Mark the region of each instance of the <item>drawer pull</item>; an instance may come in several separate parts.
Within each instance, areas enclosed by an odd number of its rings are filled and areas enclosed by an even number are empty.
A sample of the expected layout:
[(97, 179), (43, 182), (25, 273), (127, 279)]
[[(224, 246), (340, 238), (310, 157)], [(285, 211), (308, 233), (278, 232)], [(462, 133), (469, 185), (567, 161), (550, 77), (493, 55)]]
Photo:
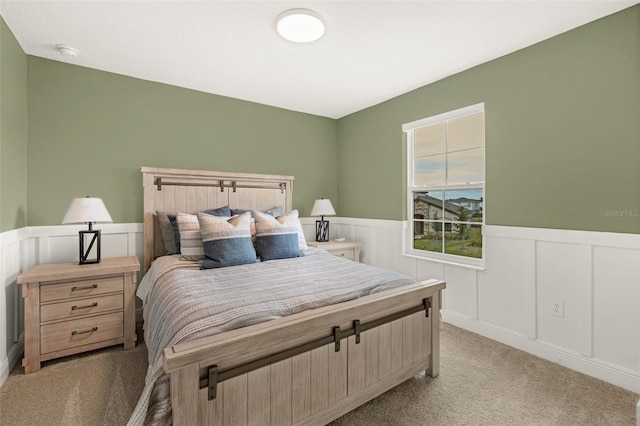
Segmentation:
[(73, 336), (75, 335), (82, 334), (91, 333), (98, 330), (98, 327), (92, 327), (92, 328), (87, 330), (81, 331), (75, 331), (75, 330), (71, 332), (72, 337)]
[(345, 254), (343, 253), (341, 253), (337, 256), (342, 257), (344, 257)]
[(75, 305), (71, 307), (71, 310), (85, 309), (88, 308), (97, 307), (98, 305), (98, 303), (96, 302), (91, 303), (93, 304), (81, 306), (77, 306)]
[(93, 284), (89, 286), (78, 287), (76, 286), (72, 287), (71, 291), (75, 291), (86, 290), (94, 289), (98, 287), (98, 285), (97, 284)]

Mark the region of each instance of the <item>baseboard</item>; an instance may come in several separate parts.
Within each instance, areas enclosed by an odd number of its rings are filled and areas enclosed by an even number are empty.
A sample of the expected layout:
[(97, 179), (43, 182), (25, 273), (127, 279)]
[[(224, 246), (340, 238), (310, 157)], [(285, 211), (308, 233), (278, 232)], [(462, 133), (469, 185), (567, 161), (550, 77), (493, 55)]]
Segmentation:
[[(634, 372), (593, 358), (589, 358), (556, 346), (537, 340), (530, 339), (523, 335), (519, 335), (492, 325), (463, 316), (454, 312), (443, 310), (442, 315), (443, 321), (515, 348), (532, 354), (539, 357), (562, 365), (568, 368), (599, 379), (636, 393), (640, 393), (640, 376)], [(640, 401), (638, 407), (640, 411)]]
[(14, 343), (14, 344), (8, 354), (6, 361), (0, 365), (0, 386), (2, 386), (8, 377), (11, 371), (20, 358), (23, 353), (24, 333), (21, 333), (18, 342)]

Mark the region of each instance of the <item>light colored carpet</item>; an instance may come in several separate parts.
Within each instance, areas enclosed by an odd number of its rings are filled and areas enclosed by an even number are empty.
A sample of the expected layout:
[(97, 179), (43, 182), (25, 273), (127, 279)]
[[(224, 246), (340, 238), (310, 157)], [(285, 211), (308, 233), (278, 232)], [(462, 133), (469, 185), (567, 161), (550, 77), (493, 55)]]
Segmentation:
[[(331, 426), (476, 425), (635, 425), (635, 406), (640, 396), (450, 325), (446, 324), (441, 336), (441, 373), (437, 379), (417, 376), (332, 423)], [(116, 347), (43, 363), (43, 368), (40, 372), (25, 376), (18, 365), (0, 390), (0, 425), (124, 425), (136, 403), (143, 386), (147, 365), (145, 344), (139, 344), (134, 350), (126, 351)]]

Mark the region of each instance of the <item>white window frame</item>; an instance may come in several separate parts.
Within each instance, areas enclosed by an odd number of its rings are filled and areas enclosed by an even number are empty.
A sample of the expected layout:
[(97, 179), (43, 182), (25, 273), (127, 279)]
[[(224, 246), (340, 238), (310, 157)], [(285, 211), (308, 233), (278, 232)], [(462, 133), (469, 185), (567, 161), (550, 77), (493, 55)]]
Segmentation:
[[(463, 184), (453, 184), (418, 186), (413, 186), (414, 166), (414, 134), (413, 130), (440, 122), (454, 119), (481, 112), (485, 112), (484, 102), (411, 122), (402, 125), (402, 129), (406, 134), (407, 160), (407, 179), (406, 186), (407, 220), (403, 235), (403, 255), (422, 259), (426, 259), (442, 263), (450, 264), (484, 270), (485, 266), (486, 245), (485, 244), (486, 192), (486, 167), (485, 171), (485, 180), (481, 182), (474, 182)], [(483, 206), (482, 223), (476, 223), (482, 226), (482, 259), (415, 249), (413, 245), (414, 233), (414, 206), (413, 193), (419, 192), (456, 190), (454, 189), (483, 189)], [(485, 143), (485, 165), (486, 163), (486, 141)]]

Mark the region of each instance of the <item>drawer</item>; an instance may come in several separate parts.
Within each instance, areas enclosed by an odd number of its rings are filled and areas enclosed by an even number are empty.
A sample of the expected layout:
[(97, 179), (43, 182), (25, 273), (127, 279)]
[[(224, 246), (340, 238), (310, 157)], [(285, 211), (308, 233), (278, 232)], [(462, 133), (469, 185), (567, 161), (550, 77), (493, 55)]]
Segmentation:
[(333, 250), (329, 251), (329, 253), (337, 257), (341, 257), (350, 260), (354, 260), (355, 258), (355, 253), (353, 249), (348, 249), (346, 250)]
[(41, 303), (51, 301), (68, 299), (80, 297), (88, 297), (115, 292), (122, 292), (124, 287), (123, 278), (120, 274), (120, 276), (105, 278), (87, 279), (76, 281), (71, 281), (53, 284), (40, 285), (40, 299)]
[(45, 322), (62, 319), (70, 319), (89, 314), (96, 314), (111, 311), (118, 310), (122, 311), (124, 306), (123, 293), (84, 299), (77, 299), (48, 304), (40, 306), (40, 322)]
[(41, 354), (45, 354), (79, 346), (117, 338), (123, 336), (123, 313), (115, 313), (73, 320), (48, 325), (44, 325), (40, 327), (41, 337), (40, 349)]

